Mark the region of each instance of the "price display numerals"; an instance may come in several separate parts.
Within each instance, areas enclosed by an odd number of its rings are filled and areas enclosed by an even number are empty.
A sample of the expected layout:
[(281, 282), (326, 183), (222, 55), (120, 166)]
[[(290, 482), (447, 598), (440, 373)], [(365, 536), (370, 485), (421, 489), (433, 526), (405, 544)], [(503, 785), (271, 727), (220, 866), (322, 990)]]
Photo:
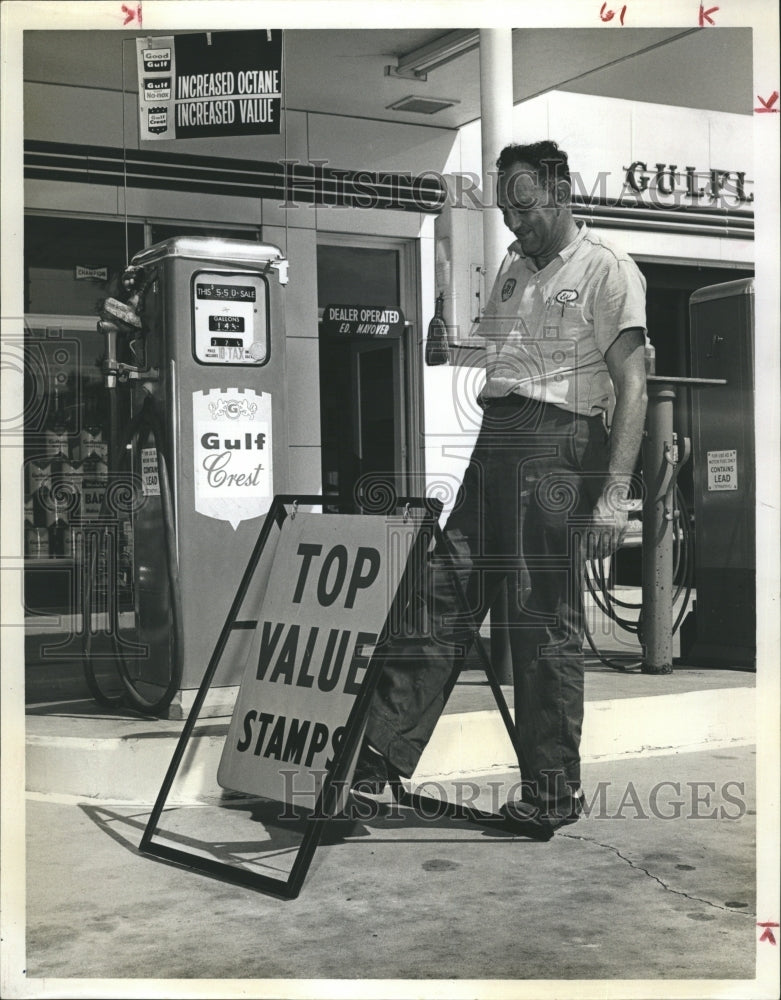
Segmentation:
[(208, 328), (210, 332), (231, 333), (243, 333), (245, 329), (244, 317), (238, 316), (221, 316), (209, 315)]
[(196, 284), (196, 299), (256, 302), (256, 287), (246, 285), (233, 285), (210, 283)]

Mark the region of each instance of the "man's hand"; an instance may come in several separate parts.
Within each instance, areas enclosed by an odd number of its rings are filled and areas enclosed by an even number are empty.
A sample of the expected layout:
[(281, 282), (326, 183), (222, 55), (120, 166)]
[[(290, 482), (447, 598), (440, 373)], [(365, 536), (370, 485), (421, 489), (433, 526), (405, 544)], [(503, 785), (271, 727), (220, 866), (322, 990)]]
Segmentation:
[(626, 499), (616, 495), (616, 491), (607, 491), (600, 496), (594, 509), (591, 522), (586, 531), (584, 542), (584, 554), (587, 559), (605, 558), (613, 553), (619, 548), (627, 527), (628, 515)]
[(616, 402), (610, 435), (610, 456), (607, 481), (596, 505), (584, 541), (586, 558), (606, 558), (619, 547), (627, 525), (629, 488), (641, 442), (647, 401), (643, 329), (629, 328), (622, 331), (604, 357), (615, 389)]

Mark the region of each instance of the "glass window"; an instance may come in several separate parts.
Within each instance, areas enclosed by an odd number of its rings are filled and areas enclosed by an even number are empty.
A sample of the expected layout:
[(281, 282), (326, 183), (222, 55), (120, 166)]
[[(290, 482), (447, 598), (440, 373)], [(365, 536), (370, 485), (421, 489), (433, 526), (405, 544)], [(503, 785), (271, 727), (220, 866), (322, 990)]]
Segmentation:
[[(96, 320), (29, 314), (26, 319), (24, 494), (25, 608), (29, 614), (78, 611), (86, 569), (84, 542), (86, 535), (107, 523), (103, 502), (108, 484), (109, 390), (104, 388), (99, 362), (105, 345), (96, 328)], [(115, 592), (124, 610), (132, 598), (129, 562), (132, 551), (132, 526), (129, 519), (113, 515), (119, 581)], [(95, 591), (105, 595), (109, 565), (104, 559), (96, 568)], [(128, 419), (129, 400), (126, 391), (117, 396), (117, 418), (124, 426)]]
[[(24, 242), (26, 335), (25, 352), (25, 429), (24, 474), (25, 606), (28, 614), (78, 611), (78, 596), (72, 584), (86, 573), (84, 539), (96, 522), (104, 523), (107, 516), (103, 501), (108, 482), (108, 439), (121, 433), (129, 418), (129, 393), (117, 391), (117, 427), (110, 427), (109, 391), (104, 386), (100, 362), (105, 349), (103, 337), (97, 330), (99, 303), (108, 296), (117, 294), (114, 284), (128, 262), (144, 246), (145, 226), (137, 221), (126, 226), (123, 220), (97, 220), (29, 215), (25, 217)], [(103, 561), (95, 567), (95, 595), (106, 595), (110, 573), (116, 573), (119, 604), (123, 610), (132, 607), (133, 526), (129, 517), (116, 516), (116, 568)], [(202, 235), (258, 241), (259, 230), (168, 223), (149, 227), (152, 244), (179, 235)]]
[(330, 304), (373, 305), (392, 307), (399, 307), (399, 252), (395, 249), (372, 248), (319, 244), (317, 250), (318, 307), (323, 308)]
[[(90, 316), (96, 314), (96, 302), (107, 296), (110, 282), (120, 274), (127, 264), (124, 221), (106, 221), (29, 215), (25, 217), (24, 238), (25, 288), (25, 309), (26, 313), (72, 316)], [(127, 229), (127, 245), (129, 258), (143, 248), (144, 228), (140, 223), (131, 223)]]

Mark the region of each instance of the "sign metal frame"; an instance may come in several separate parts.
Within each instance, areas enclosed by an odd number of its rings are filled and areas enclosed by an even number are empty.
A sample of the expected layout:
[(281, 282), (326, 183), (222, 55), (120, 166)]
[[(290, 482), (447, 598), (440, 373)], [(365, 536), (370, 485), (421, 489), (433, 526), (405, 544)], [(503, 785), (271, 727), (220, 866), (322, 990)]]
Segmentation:
[[(275, 495), (251, 554), (175, 749), (139, 845), (140, 853), (216, 878), (284, 899), (295, 899), (300, 892), (327, 822), (339, 816), (335, 807), (363, 733), (370, 705), (382, 668), (376, 655), (371, 657), (360, 689), (351, 708), (340, 743), (331, 766), (325, 776), (312, 813), (306, 818), (304, 835), (287, 878), (278, 878), (241, 868), (172, 846), (155, 839), (160, 819), (199, 715), (232, 632), (238, 629), (255, 629), (258, 622), (239, 619), (239, 614), (273, 527), (280, 528), (289, 515), (285, 507), (301, 505), (321, 507), (327, 500), (322, 495)], [(425, 510), (395, 594), (388, 610), (385, 622), (399, 621), (409, 597), (419, 584), (432, 538), (444, 546), (446, 554), (452, 554), (438, 524), (443, 505), (439, 500), (416, 497), (398, 497), (392, 503), (393, 508)], [(390, 783), (394, 797), (402, 805), (437, 805), (444, 816), (506, 827), (505, 817), (407, 792), (396, 779)], [(470, 626), (476, 648), (522, 770), (528, 773), (509, 710), (479, 632), (479, 622)], [(467, 603), (455, 572), (453, 577), (459, 602), (466, 613)]]

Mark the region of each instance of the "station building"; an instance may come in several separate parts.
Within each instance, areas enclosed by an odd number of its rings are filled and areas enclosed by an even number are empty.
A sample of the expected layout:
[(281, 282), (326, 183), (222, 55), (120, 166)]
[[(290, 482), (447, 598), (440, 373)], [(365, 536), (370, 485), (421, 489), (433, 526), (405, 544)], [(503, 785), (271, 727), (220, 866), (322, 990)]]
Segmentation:
[[(277, 245), (290, 262), (281, 348), (285, 353), (288, 474), (279, 491), (326, 495), (353, 489), (376, 473), (391, 477), (399, 494), (437, 493), (449, 506), (476, 434), (484, 349), (468, 335), (493, 281), (483, 253), (483, 213), (497, 211), (482, 169), (478, 31), (285, 31), (282, 120), (279, 135), (140, 141), (134, 32), (26, 32), (24, 59), (24, 209), (25, 316), (28, 328), (54, 356), (58, 336), (81, 345), (78, 353), (59, 357), (65, 391), (78, 381), (80, 407), (99, 399), (102, 340), (96, 330), (96, 305), (135, 252), (175, 236), (203, 234)], [(607, 39), (603, 30), (513, 32), (512, 134), (517, 142), (553, 138), (571, 157), (575, 216), (632, 254), (648, 284), (648, 328), (658, 374), (690, 375), (689, 298), (696, 289), (754, 274), (751, 32), (625, 29)], [(335, 338), (321, 320), (330, 304), (401, 310), (405, 323), (395, 336)], [(29, 612), (67, 608), (70, 597), (51, 574), (66, 557), (27, 551)], [(441, 293), (449, 332), (448, 365), (425, 364), (426, 334)], [(682, 64), (719, 65), (723, 86), (677, 86), (674, 69)], [(690, 430), (689, 404), (684, 398), (677, 418), (683, 435)], [(89, 419), (98, 424), (107, 418), (98, 401)], [(686, 491), (693, 490), (691, 472), (681, 476)]]

